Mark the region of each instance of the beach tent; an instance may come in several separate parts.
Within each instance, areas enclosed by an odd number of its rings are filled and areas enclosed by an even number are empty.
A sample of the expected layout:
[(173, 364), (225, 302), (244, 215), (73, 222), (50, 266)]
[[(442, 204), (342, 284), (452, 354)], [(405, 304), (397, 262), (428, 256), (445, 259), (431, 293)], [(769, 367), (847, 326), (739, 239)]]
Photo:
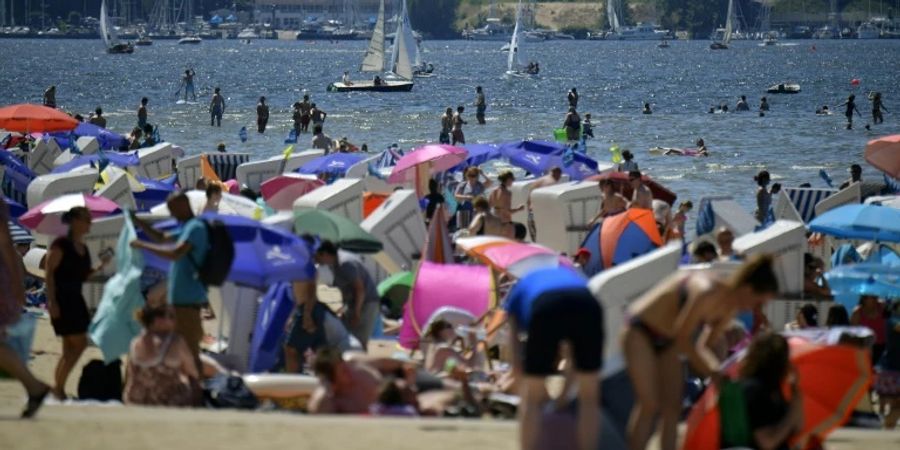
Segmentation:
[(662, 240), (652, 211), (643, 209), (629, 209), (624, 212), (613, 216), (607, 217), (600, 223), (593, 227), (581, 246), (591, 252), (591, 257), (584, 269), (586, 275), (592, 276), (604, 270), (650, 252), (662, 245)]
[(399, 339), (400, 346), (409, 349), (419, 348), (420, 339), (427, 331), (427, 327), (433, 315), (443, 308), (459, 311), (476, 319), (482, 316), (496, 304), (494, 281), (490, 269), (484, 266), (445, 264), (437, 264), (425, 261), (419, 267), (409, 300), (406, 304)]

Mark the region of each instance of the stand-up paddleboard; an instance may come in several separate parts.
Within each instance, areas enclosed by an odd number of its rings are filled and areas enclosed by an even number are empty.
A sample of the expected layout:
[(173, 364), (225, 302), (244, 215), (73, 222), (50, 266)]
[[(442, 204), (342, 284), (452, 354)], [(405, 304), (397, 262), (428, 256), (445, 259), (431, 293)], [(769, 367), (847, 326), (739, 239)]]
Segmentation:
[(181, 99), (183, 100), (178, 100), (175, 102), (177, 106), (178, 105), (186, 105), (184, 104), (191, 105), (196, 105), (200, 103), (196, 101), (188, 101)]

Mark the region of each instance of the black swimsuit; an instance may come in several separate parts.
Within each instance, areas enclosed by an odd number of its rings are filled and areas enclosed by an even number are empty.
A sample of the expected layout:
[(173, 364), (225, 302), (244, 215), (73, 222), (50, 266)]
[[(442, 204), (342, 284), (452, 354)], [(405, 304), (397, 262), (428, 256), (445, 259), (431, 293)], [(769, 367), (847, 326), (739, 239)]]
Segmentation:
[[(635, 329), (645, 334), (650, 340), (656, 354), (662, 353), (674, 344), (675, 338), (667, 336), (659, 332), (649, 325), (644, 322), (641, 318), (636, 316), (630, 318), (629, 325)], [(684, 307), (688, 300), (687, 284), (690, 279), (690, 274), (679, 282), (678, 291), (679, 298), (678, 308), (679, 312)]]

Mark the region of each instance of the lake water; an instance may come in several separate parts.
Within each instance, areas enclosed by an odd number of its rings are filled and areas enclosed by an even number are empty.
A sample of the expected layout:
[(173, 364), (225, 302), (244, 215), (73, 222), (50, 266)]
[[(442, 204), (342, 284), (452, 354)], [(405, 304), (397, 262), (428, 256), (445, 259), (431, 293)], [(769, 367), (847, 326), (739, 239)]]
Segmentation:
[[(0, 40), (0, 58), (6, 62), (0, 76), (1, 103), (40, 102), (44, 87), (58, 85), (57, 102), (64, 109), (86, 115), (101, 105), (112, 129), (126, 134), (136, 122), (135, 111), (142, 96), (150, 97), (150, 122), (159, 125), (164, 139), (180, 145), (189, 153), (213, 150), (218, 142), (226, 142), (229, 151), (246, 151), (263, 157), (280, 153), (291, 125), (290, 105), (308, 91), (314, 101), (329, 114), (325, 131), (334, 138), (345, 136), (376, 151), (396, 142), (406, 149), (438, 139), (440, 113), (448, 106), (472, 105), (475, 85), (483, 85), (489, 102), (487, 126), (468, 125), (465, 130), (468, 143), (550, 138), (552, 129), (560, 125), (567, 109), (566, 91), (575, 86), (581, 94), (580, 113), (592, 113), (596, 138), (589, 145), (590, 154), (607, 161), (611, 143), (633, 150), (641, 168), (678, 193), (681, 199), (697, 200), (706, 195), (732, 195), (752, 212), (754, 187), (751, 175), (762, 169), (770, 170), (774, 180), (788, 186), (805, 182), (824, 187), (816, 173), (825, 168), (836, 181), (845, 179), (848, 164), (861, 163), (865, 143), (873, 137), (900, 132), (900, 41), (800, 41), (764, 48), (757, 42), (735, 42), (729, 51), (709, 51), (707, 42), (674, 41), (669, 49), (658, 49), (655, 42), (556, 41), (523, 45), (523, 52), (541, 64), (541, 77), (533, 80), (504, 80), (506, 57), (497, 42), (425, 41), (426, 59), (435, 65), (437, 77), (419, 80), (410, 94), (325, 93), (326, 85), (359, 66), (366, 43), (361, 41), (340, 43), (271, 41), (207, 41), (197, 46), (179, 46), (173, 41), (157, 41), (150, 47), (139, 47), (133, 55), (106, 55), (99, 41)], [(763, 118), (753, 113), (707, 115), (711, 105), (727, 102), (732, 110), (739, 95), (746, 94), (754, 111), (767, 86), (784, 81), (800, 82), (803, 91), (796, 95), (768, 95), (772, 111)], [(828, 105), (834, 109), (852, 93), (857, 94), (857, 104), (864, 117), (848, 132), (842, 114), (825, 117), (813, 115), (817, 106)], [(649, 154), (652, 146), (688, 147), (702, 136), (713, 154), (708, 158), (668, 157)], [(187, 66), (196, 69), (199, 104), (175, 105), (180, 75)], [(220, 86), (228, 104), (222, 128), (210, 128), (206, 106), (214, 86)], [(887, 111), (885, 123), (867, 131), (862, 126), (871, 120), (866, 91), (882, 91)], [(255, 104), (260, 95), (267, 97), (272, 114), (266, 135), (255, 134)], [(237, 133), (243, 125), (250, 130), (248, 142), (241, 144)], [(652, 103), (654, 115), (641, 115), (644, 101)], [(879, 175), (866, 166), (864, 177), (873, 178)], [(854, 77), (862, 81), (858, 88), (849, 83)], [(474, 125), (474, 107), (466, 112)]]

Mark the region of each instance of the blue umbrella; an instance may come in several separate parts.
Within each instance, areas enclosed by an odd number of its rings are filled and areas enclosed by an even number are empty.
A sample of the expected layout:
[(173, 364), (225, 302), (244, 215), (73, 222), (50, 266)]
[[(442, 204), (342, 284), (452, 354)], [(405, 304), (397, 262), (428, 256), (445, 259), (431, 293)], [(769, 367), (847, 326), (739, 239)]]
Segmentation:
[[(308, 281), (315, 277), (315, 269), (310, 250), (303, 240), (289, 232), (243, 217), (208, 213), (200, 216), (205, 219), (223, 222), (234, 243), (236, 256), (227, 279), (237, 284), (262, 290), (266, 290), (272, 284), (283, 281)], [(145, 251), (146, 266), (168, 271), (170, 263)], [(154, 226), (159, 230), (172, 231), (180, 225), (173, 220), (168, 220)]]
[(503, 158), (503, 155), (500, 150), (499, 146), (492, 144), (470, 144), (461, 146), (468, 151), (468, 157), (460, 164), (449, 170), (449, 172), (454, 172), (459, 171), (471, 166), (478, 166), (492, 160)]
[(810, 222), (809, 227), (811, 231), (833, 236), (842, 239), (853, 239), (883, 242), (900, 242), (900, 209), (874, 205), (866, 205), (856, 204), (842, 206), (818, 216)]
[(851, 310), (855, 307), (855, 296), (864, 295), (871, 295), (886, 298), (900, 298), (900, 265), (893, 265), (862, 263), (840, 266), (831, 270), (824, 275), (832, 292), (840, 303), (842, 298), (846, 298), (844, 306)]
[(561, 155), (566, 150), (567, 146), (556, 142), (537, 140), (522, 140), (524, 141), (510, 142), (498, 145), (501, 150), (509, 152), (523, 151), (551, 155)]
[(50, 136), (55, 139), (61, 148), (68, 148), (71, 144), (70, 140), (73, 134), (75, 138), (82, 137), (93, 137), (97, 138), (100, 148), (105, 150), (118, 149), (123, 147), (127, 141), (127, 138), (119, 134), (93, 124), (84, 122), (79, 124), (72, 132), (58, 133), (49, 133)]
[(163, 180), (157, 180), (141, 177), (137, 177), (138, 181), (142, 183), (145, 188), (143, 192), (133, 192), (137, 209), (141, 211), (148, 211), (153, 207), (166, 201), (169, 196), (176, 190), (177, 175), (173, 175)]
[(102, 170), (107, 164), (111, 164), (117, 167), (124, 168), (132, 166), (138, 166), (140, 162), (137, 152), (129, 153), (104, 152), (92, 155), (79, 156), (68, 162), (53, 169), (50, 173), (66, 173), (83, 166), (91, 165)]
[(312, 159), (295, 171), (302, 174), (313, 174), (318, 175), (322, 173), (339, 176), (345, 176), (347, 171), (353, 166), (367, 157), (369, 155), (356, 153), (333, 153)]
[(575, 153), (573, 159), (569, 164), (565, 164), (563, 155), (545, 154), (536, 152), (532, 152), (514, 148), (505, 148), (501, 147), (501, 151), (511, 164), (535, 175), (542, 175), (554, 167), (558, 167), (562, 168), (563, 172), (568, 175), (571, 180), (581, 180), (597, 174), (596, 168), (598, 163), (585, 156)]

